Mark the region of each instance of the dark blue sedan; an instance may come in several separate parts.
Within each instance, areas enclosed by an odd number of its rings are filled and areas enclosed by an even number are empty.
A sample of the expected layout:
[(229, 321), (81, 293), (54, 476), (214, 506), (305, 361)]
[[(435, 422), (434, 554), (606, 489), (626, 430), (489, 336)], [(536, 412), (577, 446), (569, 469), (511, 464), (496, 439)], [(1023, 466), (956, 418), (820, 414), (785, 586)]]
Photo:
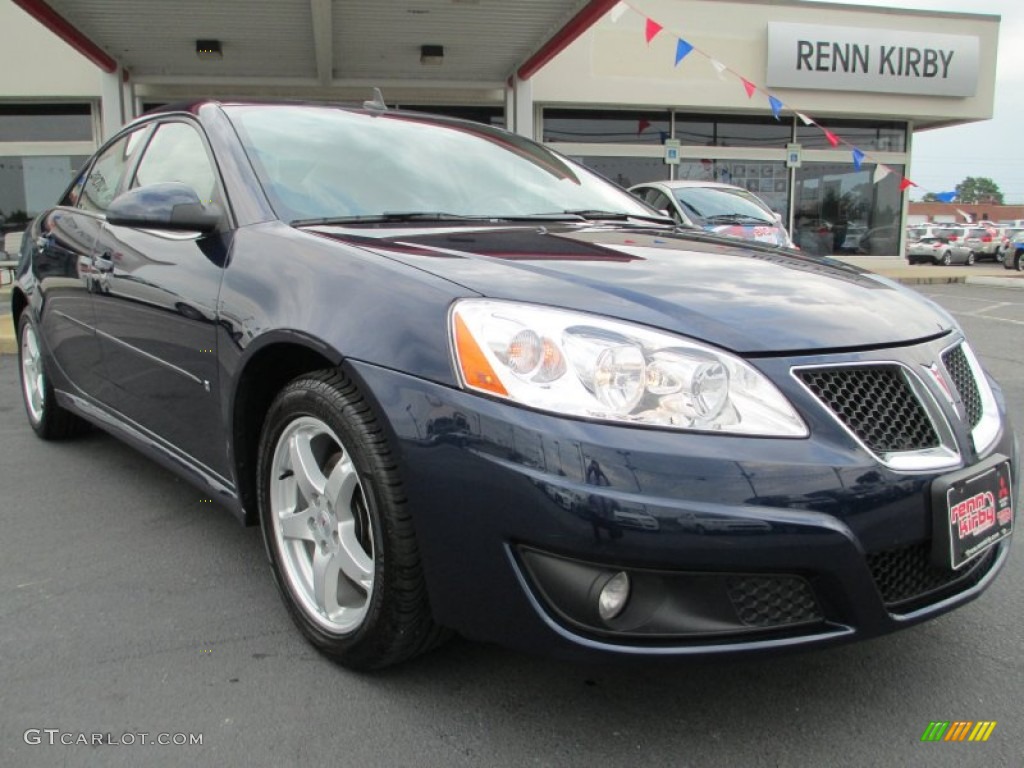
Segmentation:
[(128, 125), (95, 155), (58, 204), (34, 220), (24, 240), (13, 298), (25, 406), (31, 427), (44, 439), (66, 438), (90, 423), (111, 432), (212, 494), (248, 524), (261, 524), (272, 570), (294, 621), (316, 647), (351, 668), (376, 668), (409, 659), (451, 634), (566, 655), (681, 657), (819, 646), (878, 635), (933, 617), (974, 599), (991, 583), (1009, 555), (1019, 458), (1001, 395), (952, 317), (918, 294), (839, 262), (679, 227), (624, 191), (542, 146), (489, 126), (386, 109), (204, 102), (166, 108)]

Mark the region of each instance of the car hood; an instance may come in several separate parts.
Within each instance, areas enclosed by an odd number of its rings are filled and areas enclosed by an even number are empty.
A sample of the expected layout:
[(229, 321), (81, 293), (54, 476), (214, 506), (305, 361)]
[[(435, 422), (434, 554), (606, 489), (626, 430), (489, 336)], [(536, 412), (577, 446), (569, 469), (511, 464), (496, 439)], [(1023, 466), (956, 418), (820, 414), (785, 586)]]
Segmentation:
[(403, 228), (312, 228), (313, 233), (365, 249), (437, 275), (482, 296), (569, 308), (627, 320), (701, 339), (736, 352), (754, 354), (851, 349), (909, 343), (942, 335), (955, 326), (951, 318), (931, 301), (886, 279), (832, 259), (698, 233), (636, 227), (562, 224), (552, 226)]

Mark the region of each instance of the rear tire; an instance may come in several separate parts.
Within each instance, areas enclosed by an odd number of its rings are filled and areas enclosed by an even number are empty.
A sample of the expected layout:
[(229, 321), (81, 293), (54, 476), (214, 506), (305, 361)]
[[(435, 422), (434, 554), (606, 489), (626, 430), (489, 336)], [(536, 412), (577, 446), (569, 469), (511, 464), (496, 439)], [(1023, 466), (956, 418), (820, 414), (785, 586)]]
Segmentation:
[(269, 409), (260, 441), (258, 465), (258, 502), (264, 540), (272, 571), (293, 621), (316, 648), (343, 665), (355, 669), (376, 669), (399, 663), (433, 648), (448, 637), (432, 618), (411, 517), (407, 511), (402, 482), (387, 438), (369, 406), (352, 381), (339, 371), (329, 370), (303, 375), (284, 387)]
[(46, 361), (34, 321), (29, 310), (25, 308), (18, 323), (18, 360), (23, 401), (30, 426), (41, 439), (48, 440), (61, 440), (77, 435), (86, 429), (86, 423), (59, 405), (46, 371)]

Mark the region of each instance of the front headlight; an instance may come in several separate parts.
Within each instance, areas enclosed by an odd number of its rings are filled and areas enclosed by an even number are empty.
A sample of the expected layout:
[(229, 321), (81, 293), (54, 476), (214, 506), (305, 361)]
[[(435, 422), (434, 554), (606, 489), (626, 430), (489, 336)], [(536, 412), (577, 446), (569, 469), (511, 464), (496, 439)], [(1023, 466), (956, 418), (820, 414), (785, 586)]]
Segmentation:
[(764, 375), (738, 357), (699, 343), (631, 324), (576, 312), (502, 301), (469, 299), (457, 301), (451, 312), (451, 335), (457, 371), (463, 386), (549, 412), (579, 417), (679, 429), (781, 437), (807, 437), (807, 428), (782, 394)]

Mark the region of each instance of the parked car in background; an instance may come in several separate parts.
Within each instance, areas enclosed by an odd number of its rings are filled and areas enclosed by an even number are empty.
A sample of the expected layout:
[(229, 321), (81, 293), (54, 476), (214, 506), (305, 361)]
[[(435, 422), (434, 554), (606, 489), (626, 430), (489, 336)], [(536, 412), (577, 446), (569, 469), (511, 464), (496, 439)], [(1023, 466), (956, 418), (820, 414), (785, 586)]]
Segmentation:
[(935, 228), (927, 230), (927, 234), (908, 233), (906, 252), (906, 257), (909, 264), (930, 263), (940, 265), (965, 264), (969, 265), (974, 263), (974, 256), (970, 249), (962, 243), (961, 238), (950, 239), (956, 230)]
[[(834, 253), (835, 247), (835, 237), (833, 223), (824, 219), (797, 216), (794, 223), (794, 232), (793, 236), (796, 246), (805, 252), (815, 255), (830, 255)], [(861, 238), (865, 229), (858, 236), (858, 245)]]
[[(598, 175), (537, 143), (488, 125), (418, 113), (312, 104), (203, 102), (168, 106), (126, 125), (104, 144), (57, 202), (30, 223), (10, 300), (18, 338), (18, 369), (28, 426), (43, 440), (66, 438), (87, 422), (102, 427), (188, 480), (247, 524), (260, 525), (271, 572), (295, 625), (319, 651), (355, 669), (379, 668), (413, 658), (457, 632), (474, 639), (574, 657), (663, 660), (824, 647), (904, 629), (966, 604), (989, 588), (1010, 556), (1018, 447), (1000, 388), (989, 378), (955, 318), (920, 294), (852, 266), (770, 245), (685, 229)], [(123, 469), (89, 443), (78, 445), (97, 483), (110, 483)], [(957, 634), (969, 647), (985, 646), (985, 624), (969, 617)], [(59, 472), (73, 447), (32, 452)], [(720, 212), (726, 190), (694, 198)], [(932, 665), (949, 663), (948, 649), (935, 646)], [(40, 517), (42, 537), (64, 535)], [(181, 543), (154, 530), (164, 548)]]
[(792, 248), (793, 242), (781, 219), (764, 201), (746, 189), (729, 184), (707, 181), (677, 180), (675, 181), (649, 182), (631, 187), (629, 191), (656, 210), (666, 211), (674, 219), (684, 225), (700, 228), (717, 234)]
[(972, 252), (977, 260), (987, 260), (996, 261), (1000, 251), (1000, 239), (998, 235), (998, 230), (994, 227), (980, 226), (969, 226), (964, 228), (963, 240), (965, 244)]
[(1003, 265), (1005, 269), (1013, 269), (1019, 271), (1024, 271), (1024, 229), (1015, 233), (1006, 245), (1004, 251)]
[(885, 256), (898, 255), (899, 249), (899, 229), (895, 224), (876, 227), (867, 230), (860, 238), (858, 245), (858, 252), (868, 255)]

